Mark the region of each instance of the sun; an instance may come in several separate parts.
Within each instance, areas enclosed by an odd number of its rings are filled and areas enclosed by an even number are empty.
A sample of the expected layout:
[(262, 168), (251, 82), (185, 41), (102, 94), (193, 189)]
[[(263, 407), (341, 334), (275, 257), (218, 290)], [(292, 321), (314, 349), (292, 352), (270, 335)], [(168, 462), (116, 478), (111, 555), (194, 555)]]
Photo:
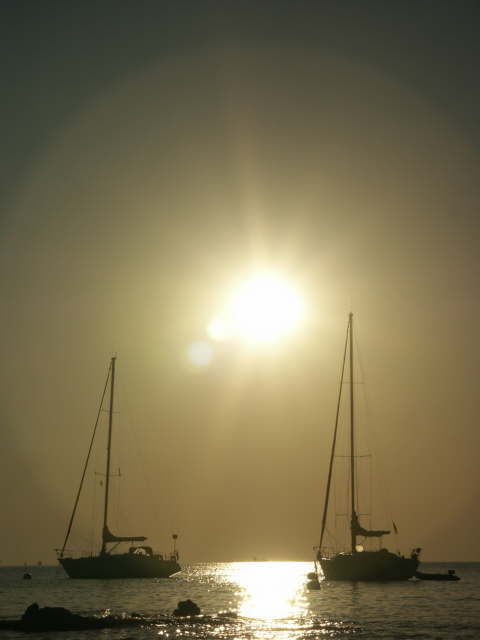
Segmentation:
[(297, 328), (303, 315), (303, 305), (299, 291), (285, 278), (275, 273), (259, 273), (244, 281), (230, 296), (223, 314), (213, 319), (209, 326), (208, 331), (211, 338), (218, 340), (233, 336), (237, 336), (250, 343), (271, 343), (277, 341)]

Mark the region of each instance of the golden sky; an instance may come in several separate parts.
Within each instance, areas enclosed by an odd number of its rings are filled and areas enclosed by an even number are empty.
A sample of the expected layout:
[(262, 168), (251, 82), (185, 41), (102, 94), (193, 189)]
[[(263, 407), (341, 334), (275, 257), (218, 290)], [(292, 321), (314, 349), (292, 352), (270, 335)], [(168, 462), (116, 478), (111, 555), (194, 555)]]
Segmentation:
[[(8, 61), (8, 101), (3, 110), (0, 283), (2, 292), (2, 479), (4, 520), (0, 559), (4, 564), (54, 560), (53, 549), (62, 543), (111, 354), (118, 355), (118, 407), (112, 462), (123, 474), (114, 483), (114, 532), (148, 536), (154, 546), (169, 549), (171, 533), (178, 532), (181, 555), (188, 560), (309, 559), (318, 538), (347, 312), (354, 311), (364, 393), (368, 400), (381, 503), (389, 507), (380, 528), (396, 520), (401, 548), (423, 547), (426, 560), (478, 560), (479, 434), (477, 414), (479, 235), (479, 137), (473, 121), (480, 102), (472, 70), (478, 67), (475, 6), (464, 2), (453, 20), (439, 2), (435, 22), (421, 6), (413, 16), (392, 2), (390, 13), (372, 1), (351, 14), (332, 3), (266, 3), (262, 6), (201, 3), (180, 7), (160, 2), (111, 14), (78, 7), (51, 12), (18, 2), (1, 9), (14, 36), (3, 42)], [(194, 367), (187, 357), (189, 344), (207, 339), (206, 325), (227, 300), (232, 285), (259, 268), (284, 272), (303, 294), (306, 316), (299, 330), (265, 349), (234, 340), (214, 344), (209, 366)], [(87, 549), (99, 519), (86, 497), (98, 500), (104, 441), (100, 441), (75, 539)]]

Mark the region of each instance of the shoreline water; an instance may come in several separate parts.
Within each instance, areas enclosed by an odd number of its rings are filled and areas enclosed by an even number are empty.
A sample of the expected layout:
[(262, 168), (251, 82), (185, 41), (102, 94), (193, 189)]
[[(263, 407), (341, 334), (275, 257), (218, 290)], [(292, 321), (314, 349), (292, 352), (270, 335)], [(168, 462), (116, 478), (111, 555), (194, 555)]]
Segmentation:
[[(320, 591), (310, 592), (306, 589), (306, 574), (311, 570), (312, 562), (257, 562), (203, 563), (186, 566), (183, 571), (168, 579), (99, 580), (73, 580), (68, 578), (60, 567), (44, 566), (32, 568), (32, 580), (22, 580), (23, 566), (0, 567), (0, 618), (18, 618), (33, 601), (42, 606), (64, 607), (79, 615), (102, 615), (129, 616), (133, 613), (145, 617), (145, 624), (137, 628), (67, 632), (56, 632), (58, 640), (87, 639), (102, 633), (113, 634), (120, 639), (140, 640), (159, 636), (182, 638), (250, 639), (272, 637), (291, 640), (302, 638), (323, 637), (336, 639), (363, 638), (406, 640), (420, 637), (426, 640), (449, 639), (478, 640), (480, 631), (480, 563), (423, 563), (424, 569), (442, 571), (453, 567), (461, 578), (459, 582), (410, 581), (395, 583), (322, 583)], [(196, 602), (204, 615), (202, 621), (180, 621), (162, 620), (162, 616), (170, 617), (178, 602), (189, 598)], [(2, 631), (0, 637), (9, 640), (24, 637), (20, 631)], [(234, 615), (223, 619), (226, 611)]]

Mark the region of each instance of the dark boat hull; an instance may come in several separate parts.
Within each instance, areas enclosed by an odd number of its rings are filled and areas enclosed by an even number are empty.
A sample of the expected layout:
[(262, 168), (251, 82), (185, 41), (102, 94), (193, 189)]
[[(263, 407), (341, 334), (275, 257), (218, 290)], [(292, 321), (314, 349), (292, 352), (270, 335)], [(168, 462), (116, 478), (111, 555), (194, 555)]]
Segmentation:
[(89, 557), (71, 558), (60, 558), (59, 561), (69, 577), (77, 579), (110, 579), (133, 578), (166, 578), (181, 570), (180, 565), (174, 560), (165, 560), (159, 557), (137, 554), (127, 553), (114, 555), (107, 554)]
[(407, 580), (415, 575), (418, 565), (418, 559), (414, 557), (406, 558), (392, 553), (386, 550), (367, 551), (350, 554), (338, 554), (331, 558), (319, 558), (320, 564), (326, 580), (360, 581), (394, 581)]
[(455, 575), (455, 573), (447, 573), (439, 574), (429, 573), (425, 573), (417, 571), (414, 576), (421, 580), (447, 581), (456, 581), (460, 580), (459, 576)]

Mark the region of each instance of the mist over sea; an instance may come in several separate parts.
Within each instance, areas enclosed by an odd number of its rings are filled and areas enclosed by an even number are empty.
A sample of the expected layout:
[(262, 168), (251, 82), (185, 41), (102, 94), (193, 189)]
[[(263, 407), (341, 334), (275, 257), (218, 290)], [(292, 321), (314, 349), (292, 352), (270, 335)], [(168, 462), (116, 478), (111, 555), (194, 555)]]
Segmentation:
[[(19, 618), (33, 601), (42, 606), (62, 606), (82, 615), (100, 615), (106, 612), (120, 616), (135, 613), (147, 618), (142, 626), (108, 630), (42, 633), (33, 636), (61, 640), (103, 638), (138, 640), (157, 637), (181, 639), (185, 638), (216, 639), (282, 639), (321, 638), (344, 639), (355, 638), (388, 639), (478, 639), (480, 635), (480, 563), (422, 563), (423, 571), (442, 572), (454, 567), (462, 579), (458, 582), (433, 582), (411, 581), (395, 583), (323, 583), (320, 590), (311, 592), (306, 589), (306, 573), (312, 569), (311, 563), (297, 562), (252, 562), (248, 563), (206, 563), (187, 566), (182, 572), (169, 579), (104, 580), (74, 580), (67, 578), (60, 567), (29, 567), (32, 579), (23, 581), (24, 567), (0, 567), (0, 618)], [(193, 599), (201, 608), (204, 617), (196, 621), (173, 620), (162, 617), (171, 615), (178, 600)], [(3, 630), (0, 635), (5, 640), (24, 638), (24, 633)]]

